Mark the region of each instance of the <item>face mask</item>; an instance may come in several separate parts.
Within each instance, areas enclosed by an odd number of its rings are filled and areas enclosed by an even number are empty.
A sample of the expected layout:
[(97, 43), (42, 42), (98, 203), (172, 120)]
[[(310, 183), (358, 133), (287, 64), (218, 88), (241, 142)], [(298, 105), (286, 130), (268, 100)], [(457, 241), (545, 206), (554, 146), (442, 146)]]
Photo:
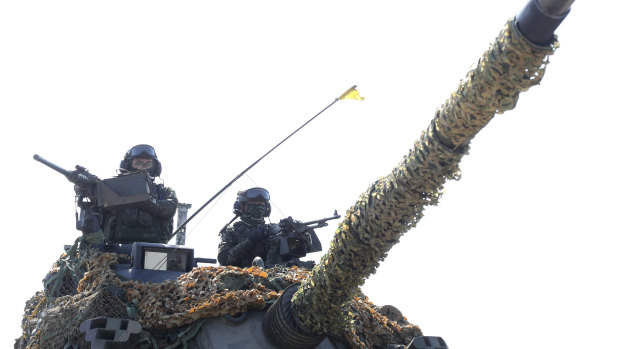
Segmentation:
[(266, 210), (266, 206), (263, 204), (247, 204), (246, 211), (248, 216), (249, 216), (254, 219), (262, 219), (265, 215)]

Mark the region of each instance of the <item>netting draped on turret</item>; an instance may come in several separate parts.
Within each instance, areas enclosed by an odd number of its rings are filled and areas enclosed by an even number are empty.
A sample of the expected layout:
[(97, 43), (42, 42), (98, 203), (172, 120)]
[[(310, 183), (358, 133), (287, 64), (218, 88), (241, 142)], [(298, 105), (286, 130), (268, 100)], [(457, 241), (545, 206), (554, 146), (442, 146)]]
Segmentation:
[(509, 20), (495, 41), (441, 108), (437, 112), (429, 127), (409, 152), (390, 174), (373, 183), (348, 212), (336, 232), (328, 251), (313, 271), (313, 277), (305, 280), (292, 300), (300, 325), (310, 332), (319, 334), (330, 332), (346, 323), (348, 307), (342, 306), (350, 301), (352, 294), (363, 284), (363, 280), (374, 272), (391, 247), (398, 242), (400, 236), (418, 223), (426, 206), (438, 204), (445, 181), (459, 177), (458, 163), (468, 150), (470, 140), (497, 114), (515, 107), (519, 93), (540, 82), (550, 56), (558, 46), (557, 42), (543, 47), (531, 44), (516, 31), (514, 20)]
[[(82, 250), (84, 255), (80, 263), (83, 276), (73, 294), (60, 297), (48, 297), (41, 291), (27, 303), (23, 325), (24, 333), (16, 348), (61, 348), (67, 343), (74, 343), (80, 348), (90, 348), (79, 331), (79, 326), (82, 321), (100, 316), (114, 318), (127, 318), (138, 320), (146, 330), (142, 335), (144, 348), (154, 347), (158, 340), (150, 335), (150, 330), (160, 333), (170, 329), (190, 327), (176, 343), (159, 342), (159, 347), (176, 347), (192, 337), (205, 318), (223, 315), (237, 315), (249, 310), (261, 310), (277, 299), (285, 288), (292, 284), (300, 282), (308, 277), (309, 270), (295, 267), (288, 268), (278, 267), (270, 269), (227, 267), (204, 267), (196, 268), (174, 280), (157, 283), (147, 283), (121, 280), (110, 266), (119, 262), (119, 254)], [(388, 343), (406, 344), (416, 335), (420, 335), (421, 331), (401, 316), (391, 316), (392, 312), (383, 312), (361, 294), (350, 306), (358, 325), (340, 333), (333, 333), (342, 341), (352, 344), (360, 337), (364, 338), (369, 347), (382, 348)]]

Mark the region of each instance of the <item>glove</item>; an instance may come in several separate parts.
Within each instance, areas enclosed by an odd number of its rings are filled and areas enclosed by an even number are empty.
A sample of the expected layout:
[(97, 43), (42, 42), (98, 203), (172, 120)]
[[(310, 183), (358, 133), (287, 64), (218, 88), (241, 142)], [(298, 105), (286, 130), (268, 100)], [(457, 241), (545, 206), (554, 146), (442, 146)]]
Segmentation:
[(264, 231), (263, 226), (258, 226), (255, 231), (250, 235), (248, 237), (254, 244), (258, 243), (258, 242), (263, 240), (265, 236), (265, 232)]

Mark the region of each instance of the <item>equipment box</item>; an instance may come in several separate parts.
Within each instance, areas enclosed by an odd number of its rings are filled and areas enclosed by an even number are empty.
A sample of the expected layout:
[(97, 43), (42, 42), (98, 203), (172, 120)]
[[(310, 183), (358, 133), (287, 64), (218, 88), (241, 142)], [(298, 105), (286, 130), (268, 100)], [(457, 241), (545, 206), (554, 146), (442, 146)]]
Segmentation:
[(139, 206), (155, 202), (152, 191), (152, 181), (149, 175), (144, 172), (139, 174), (135, 174), (116, 177), (103, 180), (99, 182), (97, 187), (98, 197), (98, 206), (106, 208), (111, 208), (129, 206)]

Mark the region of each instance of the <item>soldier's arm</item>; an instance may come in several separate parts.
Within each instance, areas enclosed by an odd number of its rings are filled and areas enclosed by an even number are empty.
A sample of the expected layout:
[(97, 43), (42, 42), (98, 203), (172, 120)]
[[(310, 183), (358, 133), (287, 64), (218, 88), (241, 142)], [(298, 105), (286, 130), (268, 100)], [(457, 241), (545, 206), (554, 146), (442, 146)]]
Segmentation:
[(159, 186), (157, 198), (155, 203), (144, 207), (144, 210), (157, 217), (163, 219), (169, 219), (173, 217), (176, 212), (178, 201), (176, 194), (174, 190), (168, 187)]

